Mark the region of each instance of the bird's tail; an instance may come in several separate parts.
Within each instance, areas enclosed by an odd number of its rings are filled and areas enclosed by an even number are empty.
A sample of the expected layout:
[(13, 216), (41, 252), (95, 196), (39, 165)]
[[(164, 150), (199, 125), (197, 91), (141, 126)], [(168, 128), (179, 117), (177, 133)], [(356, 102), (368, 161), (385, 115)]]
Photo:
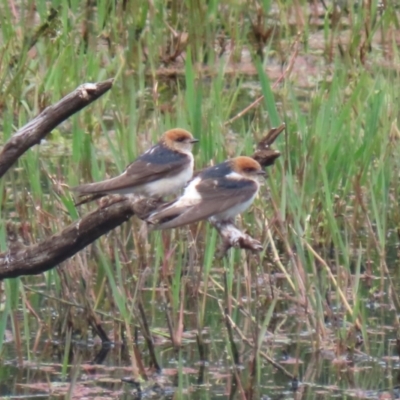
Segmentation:
[(94, 183), (84, 184), (71, 188), (70, 190), (74, 192), (79, 196), (83, 196), (91, 194), (105, 194), (107, 193), (106, 188), (103, 182), (97, 182), (99, 183)]
[(169, 229), (175, 227), (173, 221), (192, 207), (190, 205), (184, 206), (179, 206), (172, 204), (167, 204), (160, 209), (152, 213), (146, 220), (149, 225), (151, 230)]

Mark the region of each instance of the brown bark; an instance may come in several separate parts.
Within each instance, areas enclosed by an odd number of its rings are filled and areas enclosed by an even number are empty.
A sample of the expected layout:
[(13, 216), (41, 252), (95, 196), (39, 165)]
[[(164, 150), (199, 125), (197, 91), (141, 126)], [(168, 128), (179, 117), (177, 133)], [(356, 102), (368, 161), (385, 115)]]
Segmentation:
[(144, 200), (134, 203), (128, 198), (115, 197), (115, 201), (86, 215), (80, 219), (72, 223), (60, 232), (55, 234), (36, 244), (29, 246), (10, 247), (8, 251), (0, 254), (0, 280), (25, 275), (34, 275), (51, 269), (72, 256), (103, 235), (125, 222), (135, 214), (140, 215), (146, 214), (158, 204), (156, 200)]
[(23, 153), (33, 146), (40, 143), (40, 141), (58, 125), (69, 117), (96, 100), (111, 88), (114, 80), (112, 79), (98, 83), (89, 83), (83, 84), (62, 99), (54, 105), (48, 107), (36, 117), (12, 136), (4, 146), (0, 155), (0, 178), (4, 175), (9, 168), (14, 164)]

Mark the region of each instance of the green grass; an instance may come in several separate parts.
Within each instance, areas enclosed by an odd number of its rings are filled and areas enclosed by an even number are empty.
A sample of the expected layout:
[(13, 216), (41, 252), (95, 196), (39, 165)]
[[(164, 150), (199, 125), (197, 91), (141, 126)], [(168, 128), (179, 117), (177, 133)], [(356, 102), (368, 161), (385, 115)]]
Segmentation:
[[(238, 222), (266, 246), (260, 256), (233, 249), (224, 261), (214, 258), (219, 237), (207, 223), (173, 232), (141, 234), (141, 223), (135, 219), (105, 236), (61, 266), (38, 277), (28, 277), (1, 283), (2, 303), (1, 336), (11, 325), (15, 330), (13, 312), (22, 311), (25, 325), (19, 324), (25, 358), (33, 358), (27, 337), (34, 333), (28, 303), (46, 324), (45, 334), (51, 339), (56, 332), (62, 333), (66, 349), (62, 361), (62, 377), (68, 377), (68, 348), (80, 331), (83, 339), (92, 338), (87, 328), (80, 330), (76, 319), (81, 311), (76, 306), (65, 312), (66, 300), (99, 312), (104, 323), (114, 323), (113, 332), (132, 340), (135, 325), (137, 296), (143, 294), (151, 327), (166, 331), (165, 314), (158, 305), (167, 299), (176, 332), (182, 303), (186, 331), (209, 330), (211, 360), (217, 360), (220, 351), (231, 351), (220, 307), (228, 307), (232, 320), (259, 346), (249, 352), (261, 363), (265, 335), (289, 335), (314, 330), (307, 347), (312, 350), (345, 339), (358, 319), (364, 336), (368, 334), (371, 310), (364, 305), (378, 294), (399, 313), (395, 292), (399, 285), (396, 261), (389, 257), (397, 240), (400, 215), (398, 210), (400, 117), (397, 34), (399, 12), (390, 4), (380, 13), (374, 0), (370, 11), (365, 5), (340, 11), (335, 27), (328, 12), (317, 19), (309, 2), (182, 2), (140, 1), (116, 2), (99, 1), (94, 8), (85, 8), (82, 2), (61, 0), (53, 4), (59, 14), (44, 27), (50, 11), (43, 2), (34, 12), (31, 1), (22, 1), (16, 17), (8, 6), (1, 5), (0, 47), (1, 131), (3, 143), (21, 126), (82, 83), (115, 78), (114, 88), (92, 105), (72, 117), (46, 138), (46, 142), (29, 150), (0, 182), (0, 247), (5, 251), (7, 238), (6, 223), (13, 226), (18, 238), (26, 245), (42, 240), (93, 208), (95, 204), (75, 209), (67, 187), (116, 175), (139, 154), (151, 146), (166, 129), (177, 126), (191, 130), (200, 141), (194, 153), (197, 169), (240, 154), (251, 155), (258, 140), (271, 128), (285, 121), (287, 128), (275, 145), (283, 154), (272, 168), (255, 204)], [(182, 371), (183, 352), (190, 341), (183, 335), (183, 348), (177, 354), (180, 390), (189, 384)], [(301, 41), (293, 68), (278, 85), (274, 85), (287, 66), (299, 36)], [(263, 94), (264, 101), (231, 124), (226, 122)], [(344, 322), (336, 327), (328, 327), (324, 319), (330, 311)], [(380, 322), (398, 327), (397, 316), (385, 315)], [(364, 350), (370, 355), (375, 351), (368, 336)], [(24, 38), (38, 38), (35, 46), (29, 49)], [(364, 270), (376, 278), (371, 285), (363, 276)], [(39, 299), (34, 289), (53, 296)], [(133, 358), (134, 344), (129, 342), (129, 354)], [(49, 309), (57, 311), (55, 319), (49, 317)], [(270, 349), (271, 355), (279, 357), (279, 350)]]

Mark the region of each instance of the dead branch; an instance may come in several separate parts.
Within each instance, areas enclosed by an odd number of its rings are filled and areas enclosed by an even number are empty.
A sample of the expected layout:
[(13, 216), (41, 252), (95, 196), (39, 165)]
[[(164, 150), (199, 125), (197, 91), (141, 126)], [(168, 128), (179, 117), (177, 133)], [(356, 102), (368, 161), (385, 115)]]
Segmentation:
[(285, 124), (283, 122), (279, 127), (271, 129), (258, 144), (255, 152), (252, 157), (259, 162), (261, 166), (266, 167), (271, 166), (280, 155), (281, 153), (277, 150), (272, 149), (271, 146), (280, 134), (285, 128)]
[(0, 179), (5, 173), (12, 166), (23, 153), (33, 146), (40, 143), (40, 141), (58, 125), (69, 117), (96, 100), (111, 88), (113, 83), (113, 78), (99, 83), (87, 83), (80, 86), (77, 89), (66, 96), (54, 105), (48, 107), (36, 117), (12, 136), (4, 146), (0, 155)]
[(86, 215), (79, 220), (75, 221), (59, 233), (52, 235), (41, 242), (27, 247), (11, 248), (6, 252), (0, 254), (0, 280), (25, 275), (35, 275), (51, 269), (75, 254), (103, 235), (125, 222), (136, 213), (141, 215), (156, 207), (155, 201), (147, 199), (134, 203), (128, 198), (118, 199), (104, 208), (100, 208)]
[(0, 276), (2, 279), (15, 277), (23, 275), (34, 275), (49, 270), (68, 258), (104, 234), (118, 226), (130, 218), (133, 214), (133, 210), (128, 201), (113, 203), (110, 207), (103, 209), (99, 209), (85, 216), (81, 219), (73, 223), (60, 232), (52, 236), (37, 244), (24, 248), (20, 248), (16, 252), (9, 249), (9, 251), (0, 255)]
[(221, 246), (218, 250), (217, 257), (223, 257), (231, 247), (246, 249), (254, 251), (261, 251), (263, 248), (260, 242), (243, 232), (238, 229), (233, 223), (224, 221), (219, 221), (211, 217), (209, 221), (213, 227), (217, 230), (223, 241)]
[[(35, 275), (51, 269), (72, 256), (93, 242), (100, 237), (123, 223), (136, 214), (139, 218), (143, 218), (160, 205), (159, 200), (149, 199), (133, 202), (131, 198), (112, 196), (112, 202), (104, 205), (95, 211), (86, 215), (79, 220), (72, 223), (60, 232), (49, 237), (39, 243), (28, 246), (9, 246), (8, 252), (0, 253), (0, 280), (26, 275)], [(17, 159), (22, 154), (30, 147), (36, 144), (58, 124), (96, 99), (112, 87), (112, 79), (96, 84), (86, 84), (82, 85), (55, 105), (47, 108), (37, 117), (14, 135), (4, 147), (0, 157), (0, 176), (4, 174)], [(223, 240), (222, 255), (231, 247), (236, 247), (258, 251), (262, 249), (261, 243), (241, 231), (231, 223), (225, 222), (210, 221), (218, 231)], [(284, 129), (284, 124), (279, 127), (270, 131), (259, 144), (253, 156), (261, 165), (266, 166), (272, 165), (280, 153), (269, 147)]]

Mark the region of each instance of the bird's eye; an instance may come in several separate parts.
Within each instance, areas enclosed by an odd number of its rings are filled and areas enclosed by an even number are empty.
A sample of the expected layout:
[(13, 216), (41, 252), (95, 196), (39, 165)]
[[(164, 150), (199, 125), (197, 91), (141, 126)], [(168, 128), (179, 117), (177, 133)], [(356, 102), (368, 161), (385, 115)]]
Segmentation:
[(256, 171), (253, 169), (255, 168), (249, 167), (245, 168), (244, 167), (244, 172), (249, 173)]
[(186, 138), (182, 136), (183, 137), (179, 137), (175, 140), (178, 142), (184, 142)]

